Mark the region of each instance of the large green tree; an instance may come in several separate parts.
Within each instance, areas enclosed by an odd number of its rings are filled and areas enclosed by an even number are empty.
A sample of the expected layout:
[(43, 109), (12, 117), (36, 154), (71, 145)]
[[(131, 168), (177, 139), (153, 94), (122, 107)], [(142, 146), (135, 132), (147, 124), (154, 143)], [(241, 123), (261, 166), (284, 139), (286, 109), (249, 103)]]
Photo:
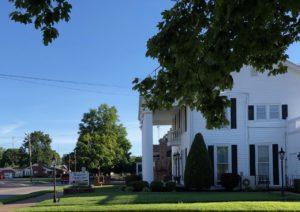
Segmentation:
[(20, 150), (16, 148), (9, 148), (4, 151), (2, 157), (0, 161), (0, 167), (8, 167), (19, 168), (20, 166), (20, 161), (23, 156), (20, 152)]
[(106, 104), (102, 104), (96, 109), (92, 109), (87, 113), (85, 113), (79, 126), (79, 137), (76, 146), (76, 153), (78, 165), (77, 166), (77, 171), (81, 167), (86, 167), (88, 170), (93, 171), (100, 170), (106, 172), (112, 171), (114, 167), (126, 165), (129, 159), (129, 150), (131, 145), (126, 137), (126, 130), (123, 125), (118, 123), (118, 117), (116, 107), (110, 107)]
[[(29, 154), (29, 140), (30, 138), (31, 145), (32, 159), (32, 163), (41, 163), (45, 165), (51, 165), (51, 161), (54, 154), (58, 162), (59, 165), (60, 161), (60, 157), (59, 156), (51, 147), (52, 140), (49, 135), (44, 133), (41, 131), (34, 131), (24, 138), (23, 144), (21, 148), (21, 149), (28, 154)], [(29, 162), (26, 163), (29, 164)]]
[(33, 23), (35, 28), (41, 30), (43, 33), (43, 41), (44, 45), (48, 45), (50, 43), (60, 35), (55, 25), (61, 21), (66, 21), (67, 23), (70, 19), (70, 13), (73, 6), (66, 0), (9, 0), (15, 7), (14, 11), (10, 13), (10, 18), (16, 22), (24, 24), (29, 24)]
[(175, 101), (180, 105), (186, 105), (201, 112), (207, 120), (207, 128), (221, 127), (228, 123), (224, 110), (230, 104), (227, 98), (219, 95), (222, 91), (232, 89), (233, 85), (232, 72), (239, 72), (243, 65), (250, 65), (260, 72), (268, 71), (269, 76), (287, 72), (283, 63), (288, 57), (285, 51), (294, 41), (299, 41), (300, 25), (300, 1), (288, 0), (234, 0), (230, 1), (220, 0), (178, 0), (171, 9), (167, 10), (162, 13), (163, 20), (157, 25), (159, 32), (149, 40), (147, 45), (148, 49), (146, 55), (158, 60), (160, 67), (155, 74), (142, 80), (134, 79), (134, 89), (138, 90), (145, 99), (147, 106), (153, 110), (164, 108), (170, 108)]

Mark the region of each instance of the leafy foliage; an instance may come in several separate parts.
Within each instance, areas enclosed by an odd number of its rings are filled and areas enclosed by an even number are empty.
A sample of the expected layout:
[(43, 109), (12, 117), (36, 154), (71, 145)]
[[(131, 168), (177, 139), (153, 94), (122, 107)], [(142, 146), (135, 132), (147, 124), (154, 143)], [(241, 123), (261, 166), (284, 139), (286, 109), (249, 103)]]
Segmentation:
[(224, 173), (222, 174), (221, 175), (221, 185), (227, 190), (232, 190), (237, 186), (238, 186), (239, 183), (241, 178), (238, 174), (230, 173)]
[[(22, 145), (21, 150), (23, 154), (27, 154), (27, 160), (29, 157), (28, 158), (29, 151), (28, 153), (29, 145), (29, 138), (31, 142), (32, 158), (32, 163), (42, 163), (42, 164), (50, 166), (53, 155), (55, 156), (57, 160), (57, 164), (61, 163), (60, 162), (60, 158), (59, 154), (52, 150), (51, 146), (52, 140), (49, 135), (44, 133), (41, 131), (34, 131), (27, 136), (25, 138)], [(29, 162), (26, 162), (27, 166), (29, 165)]]
[(132, 187), (133, 189), (133, 191), (138, 192), (144, 191), (142, 190), (145, 188), (149, 188), (149, 183), (146, 181), (131, 181), (128, 185), (128, 187)]
[(15, 7), (15, 11), (10, 14), (10, 18), (16, 22), (24, 24), (29, 24), (34, 23), (34, 27), (41, 30), (43, 33), (43, 41), (44, 45), (48, 45), (50, 43), (59, 36), (59, 31), (53, 26), (63, 20), (67, 22), (70, 20), (70, 14), (72, 7), (71, 3), (70, 5), (67, 0), (8, 0), (13, 3)]
[(152, 181), (150, 184), (150, 188), (152, 192), (160, 192), (164, 191), (164, 186), (162, 182), (160, 181)]
[(187, 189), (195, 189), (200, 190), (205, 188), (209, 188), (211, 184), (212, 174), (212, 167), (203, 137), (200, 132), (196, 134), (190, 150), (187, 158), (185, 171), (184, 176), (184, 184)]
[(232, 89), (233, 83), (232, 72), (239, 72), (243, 65), (251, 65), (259, 72), (267, 71), (270, 75), (274, 75), (287, 72), (283, 63), (288, 57), (285, 52), (289, 45), (299, 40), (300, 26), (300, 1), (267, 0), (263, 1), (257, 0), (226, 1), (214, 0), (178, 0), (171, 9), (167, 10), (162, 13), (163, 20), (157, 25), (159, 32), (148, 41), (146, 56), (157, 59), (160, 65), (157, 75), (147, 77), (141, 81), (137, 78), (133, 81), (134, 87), (146, 101), (146, 106), (153, 110), (164, 108), (171, 108), (174, 102), (178, 102), (179, 106), (186, 105), (201, 112), (207, 120), (207, 128), (219, 128), (229, 123), (223, 111), (230, 103), (226, 97), (219, 95), (222, 91)]
[(167, 192), (171, 192), (175, 190), (176, 186), (176, 183), (171, 181), (167, 182), (165, 184), (165, 189)]
[(11, 167), (15, 168), (16, 167), (20, 167), (20, 161), (22, 157), (21, 153), (20, 155), (20, 150), (15, 148), (9, 148), (4, 151), (2, 157), (0, 161), (0, 167)]
[(142, 176), (134, 174), (130, 174), (132, 175), (129, 175), (125, 177), (125, 182), (127, 186), (130, 182), (137, 181), (141, 181), (142, 180)]
[(102, 171), (106, 172), (110, 172), (114, 167), (118, 166), (122, 166), (128, 164), (129, 160), (129, 149), (131, 148), (131, 144), (129, 142), (126, 137), (127, 133), (125, 128), (122, 124), (118, 124), (118, 118), (117, 111), (115, 107), (110, 107), (106, 104), (102, 104), (96, 109), (91, 109), (88, 113), (84, 113), (82, 121), (79, 126), (79, 136), (78, 141), (76, 145), (76, 150), (78, 161), (78, 165), (82, 167), (83, 166), (90, 170), (90, 171), (102, 169)]

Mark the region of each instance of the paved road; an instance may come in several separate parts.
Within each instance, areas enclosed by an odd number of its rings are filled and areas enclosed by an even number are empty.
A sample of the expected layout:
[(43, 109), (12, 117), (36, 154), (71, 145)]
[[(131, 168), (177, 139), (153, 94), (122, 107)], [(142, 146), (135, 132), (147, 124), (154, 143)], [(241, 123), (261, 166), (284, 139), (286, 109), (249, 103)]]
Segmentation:
[(22, 181), (9, 181), (1, 180), (0, 183), (0, 199), (3, 198), (21, 194), (26, 194), (38, 191), (53, 189), (53, 184), (47, 184), (31, 185), (30, 182)]

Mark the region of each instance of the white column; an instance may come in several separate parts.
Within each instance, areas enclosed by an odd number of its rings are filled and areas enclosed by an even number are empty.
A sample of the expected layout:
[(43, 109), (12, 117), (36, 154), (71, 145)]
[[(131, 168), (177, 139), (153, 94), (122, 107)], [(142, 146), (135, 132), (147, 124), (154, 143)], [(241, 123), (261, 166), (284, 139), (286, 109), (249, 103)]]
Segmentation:
[(148, 111), (144, 111), (143, 115), (142, 130), (142, 170), (143, 180), (149, 182), (149, 183), (153, 181), (153, 119), (152, 112)]

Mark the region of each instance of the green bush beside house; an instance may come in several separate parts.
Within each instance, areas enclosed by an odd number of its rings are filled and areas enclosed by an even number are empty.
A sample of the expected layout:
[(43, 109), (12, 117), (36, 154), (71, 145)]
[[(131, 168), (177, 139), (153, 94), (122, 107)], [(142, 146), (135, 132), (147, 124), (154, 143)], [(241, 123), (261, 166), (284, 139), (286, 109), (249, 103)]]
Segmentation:
[(186, 188), (190, 190), (193, 189), (198, 190), (207, 189), (211, 186), (212, 182), (212, 167), (211, 162), (209, 158), (208, 152), (202, 135), (201, 133), (197, 133), (195, 136), (194, 140), (187, 158), (185, 171), (184, 176), (184, 184)]

